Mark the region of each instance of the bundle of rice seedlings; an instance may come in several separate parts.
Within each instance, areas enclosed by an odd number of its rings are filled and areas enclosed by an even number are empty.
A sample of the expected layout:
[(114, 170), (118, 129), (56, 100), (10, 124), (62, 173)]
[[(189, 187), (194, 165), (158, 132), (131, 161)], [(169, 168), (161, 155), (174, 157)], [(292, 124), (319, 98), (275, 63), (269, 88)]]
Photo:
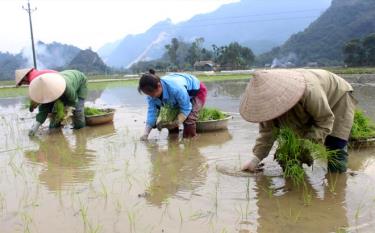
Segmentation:
[(165, 105), (160, 108), (157, 122), (162, 124), (166, 124), (171, 123), (176, 119), (178, 114), (179, 114), (180, 110), (179, 108), (176, 108), (170, 105)]
[(305, 184), (305, 172), (302, 166), (303, 162), (304, 163), (310, 166), (312, 165), (314, 159), (321, 159), (329, 161), (335, 163), (335, 159), (336, 151), (331, 151), (326, 149), (324, 145), (319, 144), (307, 139), (303, 139), (299, 137), (295, 134), (293, 130), (287, 127), (282, 127), (278, 132), (276, 139), (278, 143), (278, 146), (275, 154), (275, 158), (279, 163), (283, 169), (285, 178), (290, 178), (294, 185), (300, 186), (301, 184)]
[(92, 116), (105, 114), (106, 112), (100, 109), (95, 108), (91, 107), (85, 107), (84, 110), (85, 116)]
[(356, 140), (372, 138), (375, 137), (375, 124), (370, 118), (366, 116), (362, 110), (356, 109), (355, 113), (354, 118), (353, 126), (352, 126), (350, 139)]
[(226, 116), (223, 112), (218, 109), (214, 108), (205, 108), (207, 107), (203, 108), (199, 111), (198, 120), (199, 121), (217, 120), (224, 119)]
[(65, 108), (64, 104), (61, 100), (57, 99), (59, 100), (55, 101), (52, 111), (53, 116), (51, 120), (52, 120), (52, 124), (57, 125), (61, 123), (65, 118)]

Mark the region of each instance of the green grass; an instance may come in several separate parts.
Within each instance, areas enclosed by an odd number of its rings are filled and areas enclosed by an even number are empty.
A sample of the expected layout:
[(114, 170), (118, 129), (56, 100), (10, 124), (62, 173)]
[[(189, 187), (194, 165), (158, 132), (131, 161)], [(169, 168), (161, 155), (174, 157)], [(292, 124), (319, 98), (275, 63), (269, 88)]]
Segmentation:
[(210, 108), (204, 107), (206, 108), (203, 108), (199, 111), (198, 120), (199, 121), (218, 120), (223, 119), (227, 116), (223, 113), (223, 112), (218, 109), (214, 108)]
[(351, 134), (350, 138), (356, 140), (365, 139), (375, 137), (375, 124), (370, 118), (366, 116), (362, 110), (356, 109), (354, 117), (354, 120), (353, 125), (351, 130)]
[(105, 114), (106, 112), (100, 109), (91, 107), (85, 107), (84, 110), (85, 116), (92, 116)]

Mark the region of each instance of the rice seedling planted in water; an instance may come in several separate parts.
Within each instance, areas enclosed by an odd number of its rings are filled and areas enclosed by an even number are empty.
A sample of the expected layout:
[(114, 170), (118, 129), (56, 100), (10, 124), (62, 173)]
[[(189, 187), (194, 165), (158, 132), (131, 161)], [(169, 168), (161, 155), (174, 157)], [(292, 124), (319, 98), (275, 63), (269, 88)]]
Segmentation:
[(370, 138), (375, 137), (375, 124), (370, 118), (366, 116), (362, 110), (356, 109), (354, 117), (354, 120), (353, 125), (351, 130), (351, 134), (350, 138), (355, 140), (366, 139)]
[(199, 121), (217, 120), (224, 119), (226, 116), (223, 112), (218, 109), (214, 108), (205, 108), (207, 107), (203, 108), (199, 111), (198, 120)]

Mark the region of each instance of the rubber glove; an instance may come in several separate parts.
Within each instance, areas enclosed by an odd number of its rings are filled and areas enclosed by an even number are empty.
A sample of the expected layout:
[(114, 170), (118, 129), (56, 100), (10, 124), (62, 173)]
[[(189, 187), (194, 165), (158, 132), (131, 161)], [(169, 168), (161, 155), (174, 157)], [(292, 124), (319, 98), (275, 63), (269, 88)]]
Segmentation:
[(150, 133), (152, 129), (150, 126), (146, 125), (145, 130), (144, 128), (144, 132), (143, 134), (140, 138), (141, 141), (145, 141), (147, 140)]
[(28, 135), (31, 136), (35, 136), (36, 133), (41, 125), (41, 123), (37, 122), (35, 122), (29, 131)]

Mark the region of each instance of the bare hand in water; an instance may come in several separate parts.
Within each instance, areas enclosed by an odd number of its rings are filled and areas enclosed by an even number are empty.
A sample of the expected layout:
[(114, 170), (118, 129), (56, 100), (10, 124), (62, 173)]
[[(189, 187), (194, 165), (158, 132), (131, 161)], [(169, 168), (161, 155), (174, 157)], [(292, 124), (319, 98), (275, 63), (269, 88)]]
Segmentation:
[(243, 171), (254, 172), (258, 172), (263, 170), (263, 168), (262, 168), (264, 164), (260, 164), (260, 160), (256, 157), (255, 156), (250, 159), (250, 160), (243, 164), (242, 168), (240, 169)]

